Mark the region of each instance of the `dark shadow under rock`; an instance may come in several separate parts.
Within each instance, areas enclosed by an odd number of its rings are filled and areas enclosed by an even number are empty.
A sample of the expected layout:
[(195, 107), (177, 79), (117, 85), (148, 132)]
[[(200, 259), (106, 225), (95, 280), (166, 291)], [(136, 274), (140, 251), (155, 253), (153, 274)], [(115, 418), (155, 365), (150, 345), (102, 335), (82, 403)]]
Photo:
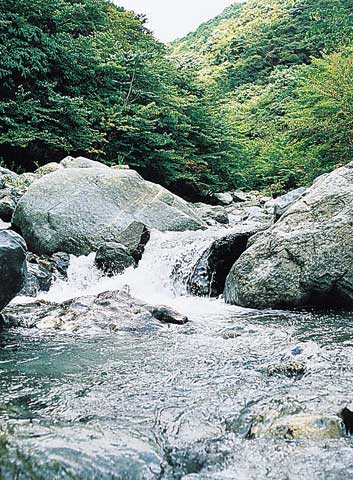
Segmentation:
[(257, 232), (251, 228), (250, 230), (241, 232), (231, 233), (219, 239), (215, 240), (209, 248), (205, 251), (197, 262), (188, 280), (187, 285), (188, 292), (194, 295), (217, 297), (223, 293), (226, 278), (232, 267), (236, 261), (246, 249), (249, 238)]

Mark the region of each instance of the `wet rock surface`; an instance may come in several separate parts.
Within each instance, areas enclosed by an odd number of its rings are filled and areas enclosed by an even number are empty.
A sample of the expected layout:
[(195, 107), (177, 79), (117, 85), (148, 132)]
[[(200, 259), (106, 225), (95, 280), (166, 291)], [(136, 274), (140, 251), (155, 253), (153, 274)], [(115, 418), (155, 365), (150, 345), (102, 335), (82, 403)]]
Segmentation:
[(97, 252), (95, 258), (95, 265), (107, 275), (112, 276), (123, 273), (127, 268), (132, 267), (136, 267), (136, 262), (134, 258), (129, 254), (129, 249), (120, 243), (112, 242), (107, 242), (100, 247)]
[(125, 246), (129, 255), (134, 258), (136, 264), (140, 261), (145, 250), (145, 248), (150, 238), (151, 232), (147, 226), (140, 222), (134, 221), (122, 232), (116, 237), (116, 242), (121, 244)]
[(123, 291), (105, 292), (100, 294), (77, 298), (60, 303), (55, 303), (43, 301), (9, 307), (2, 313), (5, 323), (8, 327), (21, 326), (43, 330), (62, 330), (68, 332), (87, 332), (90, 328), (114, 331), (121, 329), (142, 332), (157, 328), (160, 323), (182, 325), (188, 322), (188, 318), (169, 307), (158, 305), (150, 305), (133, 297), (128, 292)]
[(24, 296), (36, 297), (41, 292), (48, 292), (53, 283), (59, 279), (62, 280), (67, 280), (67, 274), (70, 262), (70, 255), (60, 252), (49, 257), (47, 256), (40, 256), (30, 253), (27, 256), (27, 267), (28, 273), (23, 287), (19, 294), (19, 295)]
[(214, 241), (209, 248), (205, 250), (200, 258), (197, 262), (188, 280), (187, 286), (188, 292), (194, 295), (216, 297), (223, 294), (226, 278), (235, 262), (246, 249), (249, 239), (261, 229), (261, 224), (257, 225), (253, 225), (240, 229), (236, 230)]
[(0, 311), (18, 294), (23, 286), (27, 276), (26, 253), (26, 245), (24, 241), (19, 235), (12, 231), (6, 230), (2, 230), (0, 233)]

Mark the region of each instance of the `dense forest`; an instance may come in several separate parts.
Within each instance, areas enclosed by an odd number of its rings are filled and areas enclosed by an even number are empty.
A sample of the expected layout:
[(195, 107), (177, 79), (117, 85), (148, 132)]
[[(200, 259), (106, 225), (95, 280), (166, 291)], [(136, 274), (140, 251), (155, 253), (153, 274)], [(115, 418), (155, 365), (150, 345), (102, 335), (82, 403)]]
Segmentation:
[(232, 187), (263, 189), (278, 193), (311, 181), (319, 174), (352, 160), (353, 102), (353, 0), (249, 0), (245, 3), (232, 5), (223, 14), (200, 27), (196, 32), (173, 44), (172, 57), (189, 71), (194, 71), (199, 83), (206, 88), (214, 110), (223, 120), (223, 131), (230, 135), (233, 155), (227, 166)]
[(84, 155), (111, 164), (125, 164), (136, 169), (146, 178), (162, 184), (188, 198), (197, 199), (207, 190), (264, 189), (275, 194), (309, 182), (317, 175), (352, 159), (353, 97), (353, 0), (252, 0), (231, 6), (220, 16), (203, 25), (195, 32), (169, 46), (160, 44), (145, 26), (145, 19), (123, 9), (106, 0), (0, 0), (0, 164), (19, 170), (28, 170), (67, 155)]

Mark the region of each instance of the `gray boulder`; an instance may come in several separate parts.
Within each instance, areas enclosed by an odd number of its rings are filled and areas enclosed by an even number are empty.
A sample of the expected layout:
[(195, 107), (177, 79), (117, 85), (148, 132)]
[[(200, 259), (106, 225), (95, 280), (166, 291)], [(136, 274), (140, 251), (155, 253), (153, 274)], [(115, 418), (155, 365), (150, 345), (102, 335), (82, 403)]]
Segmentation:
[(264, 207), (266, 211), (275, 216), (275, 220), (277, 220), (284, 214), (287, 209), (305, 195), (307, 188), (302, 187), (295, 190), (291, 191), (284, 195), (278, 197), (267, 202)]
[(229, 217), (227, 211), (221, 206), (215, 205), (215, 206), (202, 203), (194, 203), (194, 207), (198, 216), (209, 225), (221, 224), (225, 225), (229, 224)]
[(0, 219), (4, 221), (5, 222), (11, 222), (12, 217), (17, 204), (16, 200), (12, 194), (11, 193), (11, 192), (6, 189), (2, 190), (0, 190)]
[(106, 169), (110, 170), (110, 167), (106, 165), (96, 161), (83, 157), (78, 157), (76, 158), (69, 156), (65, 158), (60, 162), (61, 166), (65, 168), (97, 168)]
[(206, 249), (197, 262), (187, 282), (187, 288), (188, 292), (194, 295), (216, 297), (223, 293), (226, 278), (235, 262), (246, 249), (249, 238), (260, 230), (262, 226), (250, 226), (250, 228), (240, 229), (215, 240), (210, 247)]
[(223, 192), (225, 193), (215, 193), (212, 195), (212, 199), (219, 205), (227, 206), (233, 203), (233, 198), (232, 194), (228, 192)]
[(23, 286), (27, 275), (26, 258), (26, 245), (23, 239), (16, 233), (8, 230), (0, 231), (0, 298), (0, 311), (18, 294)]
[(133, 333), (152, 333), (160, 328), (164, 323), (182, 325), (189, 321), (186, 317), (168, 307), (150, 305), (133, 297), (125, 290), (104, 292), (96, 296), (86, 296), (67, 301), (60, 304), (42, 301), (22, 305), (10, 306), (3, 312), (4, 321), (6, 326), (19, 326), (44, 330), (60, 330), (70, 332), (85, 332), (91, 328), (112, 331), (122, 330)]
[(61, 169), (61, 168), (65, 168), (60, 164), (55, 162), (51, 162), (49, 163), (44, 165), (38, 168), (35, 172), (35, 173), (40, 175), (43, 176), (48, 174)]
[(124, 245), (114, 242), (107, 242), (99, 248), (96, 254), (95, 259), (95, 266), (109, 276), (113, 276), (118, 274), (122, 274), (126, 269), (132, 266), (136, 267), (136, 263), (134, 259), (129, 253), (128, 249)]
[(125, 246), (129, 255), (134, 259), (137, 264), (140, 261), (144, 252), (146, 246), (150, 238), (151, 233), (149, 228), (141, 222), (134, 221), (121, 233), (116, 237), (116, 242), (121, 244)]
[(97, 249), (104, 242), (116, 241), (117, 236), (134, 221), (143, 222), (147, 227), (165, 231), (180, 231), (204, 228), (205, 224), (185, 201), (158, 185), (146, 181), (133, 170), (114, 170), (105, 166), (99, 168), (95, 167), (79, 168), (65, 168), (49, 174), (32, 184), (17, 206), (13, 218), (13, 223), (25, 238), (30, 250), (40, 254), (50, 254), (61, 251), (78, 255), (86, 254)]
[(227, 277), (225, 288), (225, 298), (227, 302), (254, 308), (273, 308), (311, 306), (353, 306), (353, 162), (316, 182), (308, 191), (306, 195), (288, 209), (276, 224), (257, 238), (238, 260)]

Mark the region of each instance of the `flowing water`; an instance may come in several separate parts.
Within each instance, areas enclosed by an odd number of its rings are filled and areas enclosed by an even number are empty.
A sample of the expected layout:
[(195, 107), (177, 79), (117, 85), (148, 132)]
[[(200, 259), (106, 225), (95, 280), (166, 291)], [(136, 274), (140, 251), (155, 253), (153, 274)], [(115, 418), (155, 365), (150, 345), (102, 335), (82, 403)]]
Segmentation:
[[(2, 334), (0, 356), (0, 424), (3, 434), (0, 438), (0, 479), (56, 479), (183, 480), (270, 479), (276, 480), (309, 479), (353, 479), (353, 445), (350, 437), (328, 440), (248, 439), (252, 419), (259, 415), (306, 413), (333, 415), (353, 399), (353, 314), (265, 311), (247, 310), (227, 305), (220, 299), (194, 298), (186, 296), (185, 281), (200, 253), (224, 231), (210, 229), (204, 232), (166, 233), (154, 232), (139, 267), (113, 279), (102, 278), (94, 268), (92, 256), (72, 259), (68, 282), (58, 282), (44, 298), (55, 301), (121, 288), (129, 288), (132, 294), (151, 303), (166, 304), (187, 315), (191, 321), (184, 326), (162, 325), (157, 331), (111, 332), (89, 329), (83, 335), (18, 328)], [(293, 361), (302, 362), (306, 369), (302, 375), (291, 377), (281, 374), (269, 375), (272, 365), (284, 365)]]

